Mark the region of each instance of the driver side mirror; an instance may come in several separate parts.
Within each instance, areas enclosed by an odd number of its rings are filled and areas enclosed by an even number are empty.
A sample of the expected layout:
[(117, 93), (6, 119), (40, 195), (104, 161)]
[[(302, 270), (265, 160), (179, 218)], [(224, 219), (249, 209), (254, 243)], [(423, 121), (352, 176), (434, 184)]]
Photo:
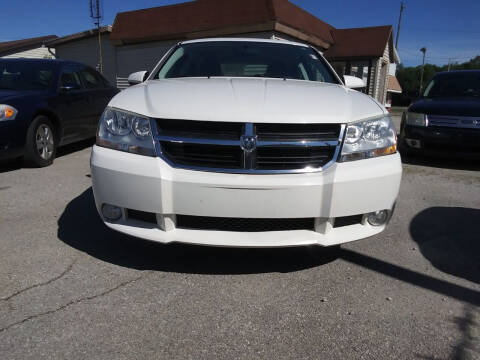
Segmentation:
[(128, 76), (128, 81), (129, 85), (134, 85), (139, 84), (145, 81), (147, 78), (149, 74), (149, 72), (147, 71), (139, 71), (133, 73)]
[(363, 80), (357, 77), (348, 75), (344, 75), (344, 82), (346, 87), (351, 89), (362, 88), (366, 87), (366, 86)]

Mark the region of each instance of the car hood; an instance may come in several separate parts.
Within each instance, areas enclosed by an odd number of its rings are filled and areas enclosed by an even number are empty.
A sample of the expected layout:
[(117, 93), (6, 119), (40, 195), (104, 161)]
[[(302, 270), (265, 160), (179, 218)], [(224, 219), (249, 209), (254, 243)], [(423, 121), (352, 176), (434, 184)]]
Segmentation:
[(17, 97), (20, 93), (19, 91), (14, 90), (0, 89), (0, 103), (2, 103), (2, 101), (7, 100), (13, 97)]
[(238, 78), (183, 78), (176, 79), (152, 80), (129, 88), (116, 95), (110, 102), (110, 106), (157, 118), (215, 121), (281, 123), (345, 123), (381, 115), (386, 112), (384, 108), (367, 95), (335, 84), (294, 80)]
[(471, 98), (464, 97), (462, 98), (426, 98), (418, 100), (409, 107), (409, 111), (414, 112), (432, 115), (466, 116), (480, 116), (480, 98), (471, 97)]
[(7, 101), (15, 99), (18, 99), (26, 97), (33, 95), (37, 95), (43, 92), (39, 91), (22, 91), (16, 90), (0, 89), (0, 104), (2, 104)]

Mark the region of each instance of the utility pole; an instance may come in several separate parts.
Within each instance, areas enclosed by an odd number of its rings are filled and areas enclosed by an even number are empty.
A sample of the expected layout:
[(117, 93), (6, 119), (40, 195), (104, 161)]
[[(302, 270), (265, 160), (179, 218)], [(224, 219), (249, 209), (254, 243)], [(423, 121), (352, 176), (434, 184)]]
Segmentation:
[(451, 58), (449, 58), (448, 61), (448, 70), (446, 71), (450, 71), (451, 67)]
[(400, 12), (398, 24), (397, 29), (396, 39), (395, 44), (395, 49), (399, 50), (398, 49), (398, 44), (400, 31), (402, 16), (402, 14), (406, 7), (404, 1), (401, 1)]
[(419, 50), (423, 53), (423, 57), (421, 73), (420, 85), (419, 92), (419, 96), (421, 96), (423, 85), (424, 68), (425, 64), (425, 56), (427, 49), (426, 47), (423, 47)]
[(100, 0), (89, 0), (90, 2), (90, 16), (94, 21), (95, 26), (97, 27), (98, 39), (98, 61), (97, 68), (99, 72), (103, 74), (103, 66), (102, 51), (101, 38), (100, 23), (103, 16), (101, 9)]

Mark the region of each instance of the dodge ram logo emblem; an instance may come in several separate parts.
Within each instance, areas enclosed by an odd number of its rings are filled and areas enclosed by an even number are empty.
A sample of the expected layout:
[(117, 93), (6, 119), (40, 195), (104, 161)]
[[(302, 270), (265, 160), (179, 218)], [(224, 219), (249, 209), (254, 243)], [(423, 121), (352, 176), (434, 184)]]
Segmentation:
[(242, 135), (240, 139), (240, 143), (242, 150), (246, 151), (247, 152), (252, 152), (256, 147), (256, 140), (257, 142), (256, 136), (254, 136)]

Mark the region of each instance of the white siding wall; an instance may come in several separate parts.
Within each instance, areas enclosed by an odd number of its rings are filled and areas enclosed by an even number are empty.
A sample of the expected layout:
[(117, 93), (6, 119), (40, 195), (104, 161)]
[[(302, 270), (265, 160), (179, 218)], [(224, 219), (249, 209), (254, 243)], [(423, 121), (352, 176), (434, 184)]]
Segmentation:
[[(88, 65), (95, 69), (98, 62), (98, 36), (93, 36), (88, 38), (74, 41), (62, 44), (56, 46), (56, 52), (57, 58), (67, 60), (77, 61)], [(109, 34), (101, 34), (102, 46), (103, 74), (110, 83), (114, 85), (116, 84), (116, 76), (117, 72), (116, 69), (115, 48), (111, 43), (109, 39)]]
[(146, 70), (151, 71), (157, 63), (165, 54), (169, 49), (179, 42), (175, 40), (171, 40), (167, 41), (161, 41), (130, 45), (116, 46), (117, 77), (123, 78), (127, 78), (129, 74), (138, 71)]
[(382, 104), (386, 104), (387, 88), (387, 82), (390, 64), (390, 55), (389, 57), (390, 52), (389, 43), (387, 43), (382, 59), (381, 59), (383, 67), (382, 66), (379, 82), (379, 91), (380, 91), (378, 99)]
[(380, 79), (381, 67), (381, 58), (378, 58), (378, 59), (374, 61), (374, 69), (372, 69), (372, 73), (374, 71), (375, 76), (374, 79), (373, 83), (374, 89), (373, 87), (372, 97), (373, 97), (378, 100), (379, 90)]
[(47, 47), (40, 47), (36, 48), (11, 54), (2, 57), (5, 58), (53, 58), (53, 57), (48, 51)]

